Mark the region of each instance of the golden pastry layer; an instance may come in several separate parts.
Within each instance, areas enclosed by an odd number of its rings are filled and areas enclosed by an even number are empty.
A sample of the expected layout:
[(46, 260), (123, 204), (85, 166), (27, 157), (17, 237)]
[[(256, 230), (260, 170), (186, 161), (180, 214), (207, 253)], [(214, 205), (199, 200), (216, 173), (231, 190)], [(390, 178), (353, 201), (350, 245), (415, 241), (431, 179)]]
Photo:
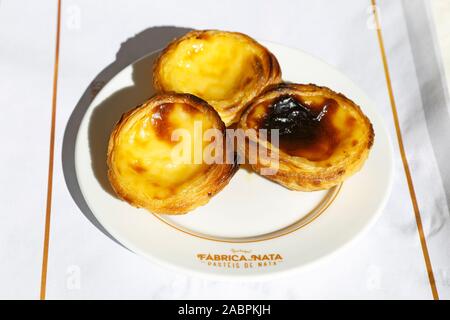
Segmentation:
[(207, 101), (219, 114), (226, 126), (238, 121), (243, 108), (268, 85), (281, 81), (281, 72), (280, 67), (274, 55), (253, 39), (241, 33), (212, 30), (193, 31), (180, 38), (175, 40), (167, 46), (155, 63), (153, 73), (154, 88), (160, 92), (176, 92), (193, 94)]
[[(260, 172), (263, 168), (270, 173), (266, 177), (292, 190), (311, 191), (331, 188), (340, 183), (360, 169), (367, 157), (374, 140), (374, 132), (371, 124), (367, 117), (363, 114), (359, 106), (344, 96), (327, 88), (314, 85), (286, 84), (282, 83), (270, 87), (253, 101), (243, 114), (239, 124), (241, 129), (254, 129), (258, 134), (252, 136), (240, 151), (248, 159), (249, 144), (252, 143), (266, 150), (267, 154), (279, 161), (268, 161), (268, 157), (262, 159), (259, 155), (251, 166), (255, 171)], [(278, 145), (270, 137), (265, 145), (259, 129), (278, 129), (279, 137)]]
[(216, 111), (203, 100), (188, 94), (164, 94), (155, 96), (140, 106), (124, 114), (113, 130), (109, 142), (107, 162), (109, 179), (114, 190), (120, 198), (137, 207), (142, 207), (156, 213), (175, 214), (185, 213), (205, 204), (228, 183), (236, 170), (236, 164), (209, 164), (203, 160), (203, 151), (212, 142), (204, 140), (202, 132), (212, 128), (218, 130), (219, 134), (224, 134), (225, 126)]

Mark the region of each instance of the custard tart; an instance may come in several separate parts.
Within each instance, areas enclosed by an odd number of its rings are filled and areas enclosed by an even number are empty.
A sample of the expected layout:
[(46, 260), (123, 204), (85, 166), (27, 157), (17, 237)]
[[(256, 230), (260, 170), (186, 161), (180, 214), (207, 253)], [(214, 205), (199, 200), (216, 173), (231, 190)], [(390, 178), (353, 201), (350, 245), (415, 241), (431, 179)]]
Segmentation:
[(192, 31), (170, 43), (163, 51), (155, 63), (153, 71), (153, 85), (157, 92), (166, 92), (170, 91), (182, 93), (189, 93), (197, 96), (208, 102), (219, 114), (221, 118), (227, 126), (238, 121), (241, 113), (245, 106), (267, 86), (281, 81), (281, 70), (278, 62), (274, 55), (263, 46), (248, 36), (241, 33), (211, 30)]
[(261, 174), (262, 170), (266, 171), (265, 177), (293, 190), (308, 191), (327, 189), (339, 184), (360, 169), (367, 158), (374, 141), (374, 131), (368, 118), (364, 115), (359, 106), (343, 95), (327, 88), (311, 84), (307, 85), (286, 83), (281, 83), (268, 88), (250, 104), (243, 114), (238, 126), (245, 132), (254, 132), (248, 135), (244, 147), (240, 147), (240, 155), (249, 159), (249, 145), (255, 145), (260, 149), (250, 164), (253, 169)]
[[(211, 129), (220, 135), (225, 135), (225, 126), (216, 111), (206, 102), (192, 95), (172, 93), (157, 95), (141, 105), (124, 114), (114, 128), (109, 141), (107, 158), (108, 174), (111, 185), (119, 197), (134, 206), (144, 208), (154, 213), (175, 214), (183, 214), (205, 204), (227, 184), (237, 169), (237, 165), (233, 162), (229, 164), (204, 160), (203, 153), (207, 147), (214, 145), (214, 139), (219, 144), (222, 139), (212, 138), (208, 141), (203, 133)], [(224, 147), (216, 144), (216, 152), (226, 152)]]

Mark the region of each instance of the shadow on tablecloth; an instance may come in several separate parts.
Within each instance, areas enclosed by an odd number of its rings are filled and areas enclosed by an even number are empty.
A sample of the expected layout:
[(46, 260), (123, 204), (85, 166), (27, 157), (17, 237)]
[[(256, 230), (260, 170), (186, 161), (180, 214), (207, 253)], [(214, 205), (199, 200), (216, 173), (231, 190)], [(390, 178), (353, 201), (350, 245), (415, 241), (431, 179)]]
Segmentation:
[(92, 167), (96, 177), (104, 190), (115, 196), (107, 178), (106, 156), (109, 137), (114, 125), (124, 112), (142, 103), (154, 94), (152, 83), (152, 66), (156, 55), (150, 53), (162, 49), (172, 40), (183, 35), (193, 29), (170, 26), (159, 26), (146, 29), (122, 43), (116, 55), (116, 60), (101, 71), (89, 85), (78, 102), (67, 123), (63, 138), (62, 155), (62, 162), (64, 177), (69, 191), (73, 199), (86, 218), (98, 229), (117, 243), (120, 243), (110, 235), (95, 217), (86, 202), (81, 192), (75, 172), (75, 143), (79, 128), (84, 115), (98, 93), (112, 78), (126, 67), (133, 63), (133, 85), (116, 91), (96, 106), (89, 123), (89, 145), (92, 161)]

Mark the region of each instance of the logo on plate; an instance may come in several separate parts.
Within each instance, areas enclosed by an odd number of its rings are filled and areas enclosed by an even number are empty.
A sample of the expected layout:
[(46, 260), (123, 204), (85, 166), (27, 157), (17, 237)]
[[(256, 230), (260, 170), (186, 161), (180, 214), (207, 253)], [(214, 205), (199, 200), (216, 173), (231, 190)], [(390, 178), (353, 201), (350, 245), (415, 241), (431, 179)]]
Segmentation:
[(232, 249), (228, 252), (224, 253), (216, 253), (208, 252), (196, 254), (196, 258), (202, 263), (204, 263), (211, 267), (236, 269), (241, 268), (249, 269), (251, 268), (272, 267), (284, 261), (282, 255), (278, 253), (257, 253), (250, 250)]

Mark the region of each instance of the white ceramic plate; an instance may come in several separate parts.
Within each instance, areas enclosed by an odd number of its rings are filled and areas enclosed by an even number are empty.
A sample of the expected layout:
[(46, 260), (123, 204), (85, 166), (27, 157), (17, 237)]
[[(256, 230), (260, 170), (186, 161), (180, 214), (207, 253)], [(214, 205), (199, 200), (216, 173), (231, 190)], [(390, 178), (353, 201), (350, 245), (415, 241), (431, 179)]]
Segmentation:
[(340, 72), (323, 62), (300, 51), (265, 42), (265, 46), (276, 55), (281, 65), (284, 80), (301, 83), (313, 83), (331, 88), (344, 94), (361, 106), (373, 124), (375, 132), (375, 142), (369, 157), (362, 170), (349, 179), (341, 186), (330, 190), (310, 193), (290, 191), (255, 174), (242, 169), (238, 171), (228, 186), (206, 205), (186, 215), (180, 216), (156, 216), (142, 209), (137, 209), (116, 198), (111, 190), (106, 177), (106, 146), (111, 128), (123, 113), (152, 95), (151, 78), (151, 67), (157, 53), (153, 53), (125, 68), (103, 87), (87, 111), (81, 124), (77, 138), (75, 154), (77, 176), (82, 193), (95, 216), (111, 235), (129, 249), (154, 261), (193, 272), (218, 276), (239, 276), (252, 277), (278, 273), (307, 265), (333, 253), (343, 247), (373, 223), (384, 205), (391, 188), (393, 160), (391, 144), (386, 130), (372, 103), (362, 91)]

